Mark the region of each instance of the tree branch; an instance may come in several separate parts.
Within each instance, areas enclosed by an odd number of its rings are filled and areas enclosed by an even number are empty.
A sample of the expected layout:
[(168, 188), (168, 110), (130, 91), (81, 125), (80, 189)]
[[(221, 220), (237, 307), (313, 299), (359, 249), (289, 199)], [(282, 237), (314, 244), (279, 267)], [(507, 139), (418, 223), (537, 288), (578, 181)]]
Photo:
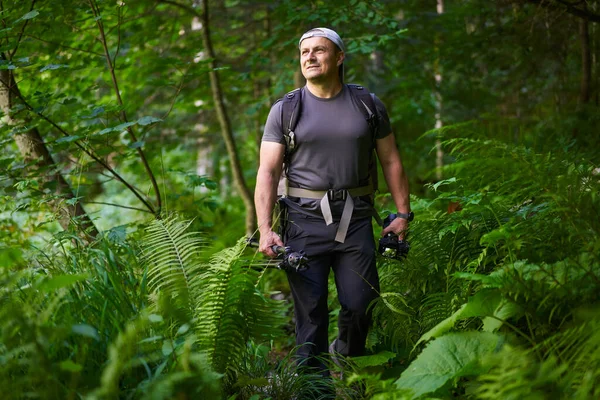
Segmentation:
[(549, 0), (525, 0), (525, 2), (537, 5), (544, 8), (555, 11), (561, 11), (566, 12), (576, 17), (580, 18), (585, 19), (592, 22), (600, 22), (600, 15), (585, 9), (577, 8), (576, 5), (582, 2), (571, 3), (564, 1), (559, 0), (555, 1)]
[(25, 34), (25, 36), (39, 41), (43, 43), (51, 44), (57, 46), (68, 49), (74, 50), (80, 52), (89, 54), (97, 56), (103, 56), (103, 54), (92, 51), (73, 47), (59, 43), (54, 42), (50, 41), (34, 36), (30, 34)]
[[(92, 152), (76, 141), (72, 142), (95, 161), (110, 172), (113, 176), (127, 187), (152, 213), (157, 214), (153, 206), (136, 191), (131, 184), (130, 184), (105, 162)], [(65, 136), (71, 136), (68, 132), (40, 112), (35, 110), (26, 100), (21, 94), (19, 90), (15, 90), (10, 84), (3, 82), (1, 83), (18, 98), (26, 108), (28, 110), (44, 120)]]
[[(122, 100), (113, 62), (110, 56), (103, 24), (101, 19), (99, 10), (94, 0), (89, 0), (90, 5), (100, 33), (100, 39), (99, 39), (103, 46), (106, 60), (112, 80), (118, 103), (122, 108), (121, 113), (121, 118), (123, 122), (129, 122), (124, 108), (124, 104)], [(162, 201), (159, 188), (155, 177), (153, 173), (142, 149), (139, 146), (136, 150), (151, 181), (155, 194), (157, 206), (157, 217), (162, 207)], [(131, 127), (127, 127), (126, 129), (132, 141), (137, 142), (138, 140)]]
[(151, 212), (146, 209), (139, 208), (135, 207), (121, 205), (112, 203), (102, 202), (84, 201), (85, 204), (93, 204), (106, 205), (121, 208), (134, 210), (147, 213)]
[[(25, 31), (25, 29), (29, 21), (29, 19), (27, 19), (23, 25), (20, 32), (19, 33), (16, 46), (15, 47), (12, 52), (8, 51), (8, 57), (9, 61), (11, 61), (17, 51)], [(36, 0), (32, 0), (31, 5), (29, 11), (31, 12), (33, 9)]]

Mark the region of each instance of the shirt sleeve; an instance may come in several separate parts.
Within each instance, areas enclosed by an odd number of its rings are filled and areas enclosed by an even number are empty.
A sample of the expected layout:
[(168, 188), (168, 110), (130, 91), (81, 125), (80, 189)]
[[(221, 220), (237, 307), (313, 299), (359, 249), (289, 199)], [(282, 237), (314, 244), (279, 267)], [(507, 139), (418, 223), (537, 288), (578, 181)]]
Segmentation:
[(378, 131), (376, 135), (376, 139), (381, 139), (387, 136), (392, 133), (391, 125), (387, 111), (385, 106), (381, 100), (374, 94), (375, 105), (379, 116), (379, 120)]
[(282, 101), (278, 101), (272, 106), (268, 116), (267, 121), (265, 125), (264, 132), (262, 137), (262, 141), (269, 142), (276, 142), (285, 145), (285, 139), (283, 133), (281, 119), (281, 113)]

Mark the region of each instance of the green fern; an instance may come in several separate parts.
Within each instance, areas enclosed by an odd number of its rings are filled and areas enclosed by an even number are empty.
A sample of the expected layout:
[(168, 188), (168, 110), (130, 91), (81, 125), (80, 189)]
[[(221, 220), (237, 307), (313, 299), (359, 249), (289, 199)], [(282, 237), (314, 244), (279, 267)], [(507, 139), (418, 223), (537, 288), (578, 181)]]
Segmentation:
[[(528, 376), (535, 384), (530, 397), (543, 396), (547, 388), (554, 388), (566, 396), (585, 399), (598, 397), (592, 382), (598, 379), (597, 327), (591, 322), (583, 323), (575, 317), (580, 304), (600, 304), (600, 197), (600, 182), (591, 163), (580, 153), (549, 149), (537, 151), (530, 147), (492, 140), (481, 135), (478, 123), (441, 131), (447, 151), (456, 161), (446, 166), (444, 172), (453, 178), (429, 186), (438, 194), (434, 202), (416, 201), (413, 207), (421, 218), (410, 226), (411, 253), (401, 264), (386, 262), (381, 265), (382, 291), (395, 293), (402, 297), (408, 317), (385, 309), (381, 301), (374, 313), (380, 331), (392, 338), (415, 344), (419, 337), (443, 339), (449, 330), (481, 329), (506, 333), (522, 347), (491, 356), (504, 369), (485, 375), (479, 394), (488, 398), (503, 398), (514, 395), (506, 381), (515, 378), (493, 379), (494, 374)], [(463, 210), (449, 215), (439, 211), (449, 201), (459, 202)], [(529, 360), (519, 369), (519, 364), (511, 361), (510, 351), (525, 352)], [(515, 398), (527, 397), (525, 385), (515, 389)], [(440, 347), (436, 356), (443, 359), (452, 355)], [(487, 292), (495, 294), (493, 301), (478, 299)], [(463, 391), (468, 377), (454, 383)], [(407, 369), (421, 365), (416, 360)], [(466, 137), (452, 137), (455, 133)]]
[(201, 286), (197, 276), (202, 273), (202, 266), (198, 257), (203, 248), (204, 240), (195, 232), (186, 232), (193, 221), (181, 221), (174, 217), (169, 217), (164, 219), (158, 219), (151, 222), (147, 229), (147, 234), (144, 239), (145, 258), (150, 265), (148, 272), (148, 283), (151, 290), (158, 291), (176, 298), (184, 308), (194, 309), (193, 300), (201, 290)]
[(478, 399), (497, 399), (518, 400), (522, 399), (543, 400), (550, 398), (569, 398), (567, 389), (562, 379), (566, 372), (566, 366), (558, 364), (553, 357), (541, 363), (537, 362), (528, 351), (505, 345), (501, 352), (487, 357), (482, 362), (489, 370), (485, 373), (480, 375), (473, 387), (473, 395)]
[(209, 361), (217, 372), (224, 372), (229, 368), (234, 368), (239, 362), (246, 347), (246, 342), (252, 337), (259, 343), (274, 337), (285, 321), (282, 314), (283, 308), (276, 302), (268, 299), (256, 289), (259, 273), (243, 263), (242, 254), (246, 246), (245, 239), (240, 239), (236, 246), (222, 251), (213, 256), (207, 270), (201, 278), (204, 283), (204, 290), (198, 305), (199, 313), (196, 320), (200, 348), (206, 354)]
[(196, 233), (186, 231), (190, 224), (173, 217), (153, 222), (150, 227), (148, 239), (144, 242), (146, 258), (151, 266), (148, 271), (148, 280), (155, 293), (155, 298), (164, 300), (156, 303), (160, 309), (160, 304), (170, 304), (169, 309), (173, 310), (173, 303), (168, 298), (175, 299), (175, 309), (183, 307), (188, 315), (197, 339), (198, 350), (216, 372), (223, 373), (235, 369), (245, 350), (247, 341), (252, 338), (259, 342), (272, 339), (279, 334), (279, 329), (284, 323), (282, 304), (272, 300), (258, 291), (257, 286), (261, 274), (249, 266), (243, 255), (246, 245), (245, 239), (241, 239), (234, 247), (223, 250), (212, 256), (208, 264), (203, 264), (198, 256), (201, 249), (202, 241)]

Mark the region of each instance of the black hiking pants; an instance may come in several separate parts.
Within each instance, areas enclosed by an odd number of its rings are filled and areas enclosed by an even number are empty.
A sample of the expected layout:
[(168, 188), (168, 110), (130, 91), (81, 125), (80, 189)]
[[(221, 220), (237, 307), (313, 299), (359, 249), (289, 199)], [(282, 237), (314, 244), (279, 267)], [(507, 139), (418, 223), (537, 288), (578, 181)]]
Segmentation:
[(338, 225), (336, 221), (328, 227), (322, 219), (290, 211), (284, 237), (285, 244), (296, 250), (304, 250), (309, 259), (308, 269), (302, 272), (289, 271), (287, 275), (293, 299), (296, 322), (296, 343), (299, 347), (297, 353), (303, 365), (325, 370), (325, 366), (319, 359), (314, 357), (328, 352), (328, 335), (329, 313), (327, 300), (328, 292), (328, 277), (331, 268), (334, 273), (338, 297), (341, 308), (338, 318), (338, 335), (333, 351), (345, 356), (359, 356), (364, 354), (367, 335), (371, 320), (369, 305), (378, 296), (379, 286), (375, 255), (375, 245), (370, 217), (351, 221), (344, 244), (334, 241)]

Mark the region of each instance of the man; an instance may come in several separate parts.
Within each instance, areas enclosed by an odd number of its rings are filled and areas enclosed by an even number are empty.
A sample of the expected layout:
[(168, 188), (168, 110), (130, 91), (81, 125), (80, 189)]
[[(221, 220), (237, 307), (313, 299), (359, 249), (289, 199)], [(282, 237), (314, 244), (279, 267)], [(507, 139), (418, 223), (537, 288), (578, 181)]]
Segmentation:
[[(403, 236), (411, 219), (408, 184), (385, 108), (374, 95), (379, 121), (375, 139), (363, 112), (348, 86), (343, 84), (344, 43), (337, 33), (327, 28), (318, 28), (306, 32), (299, 41), (301, 70), (307, 82), (300, 94), (301, 112), (294, 134), (295, 149), (287, 161), (286, 169), (289, 185), (288, 194), (282, 200), (288, 210), (284, 236), (285, 244), (296, 250), (304, 250), (309, 259), (307, 271), (288, 271), (288, 279), (293, 297), (296, 320), (296, 341), (299, 346), (298, 354), (308, 366), (326, 369), (314, 356), (328, 352), (348, 356), (364, 355), (366, 338), (371, 319), (368, 306), (378, 295), (379, 285), (375, 259), (375, 245), (371, 221), (374, 211), (372, 202), (373, 196), (369, 167), (373, 151), (373, 142), (399, 216), (382, 232), (382, 236), (390, 232)], [(272, 216), (286, 148), (282, 118), (282, 101), (273, 106), (268, 117), (261, 145), (255, 197), (260, 236), (259, 251), (273, 258), (272, 245), (283, 245), (282, 238), (272, 230)], [(328, 340), (328, 277), (330, 268), (333, 269), (341, 309), (338, 321), (339, 335), (329, 347)]]

